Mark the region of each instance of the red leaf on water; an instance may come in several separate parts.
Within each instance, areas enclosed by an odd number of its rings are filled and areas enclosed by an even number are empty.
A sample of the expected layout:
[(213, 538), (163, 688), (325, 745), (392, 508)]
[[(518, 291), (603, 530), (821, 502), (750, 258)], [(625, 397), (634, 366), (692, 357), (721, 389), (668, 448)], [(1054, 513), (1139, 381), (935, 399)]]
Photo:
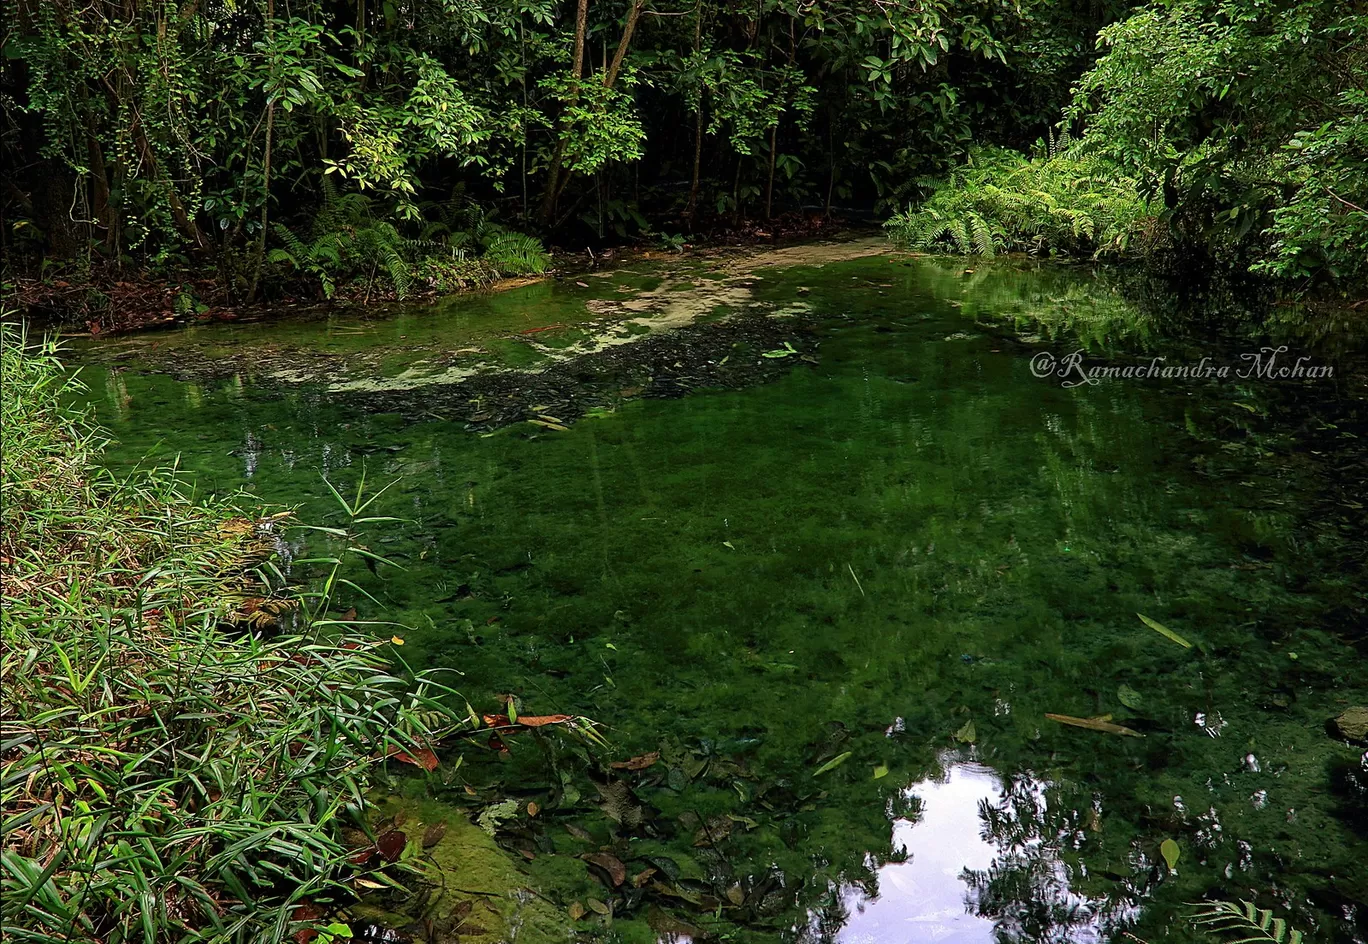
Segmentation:
[[(292, 914), (292, 920), (297, 922), (316, 921), (322, 918), (324, 913), (322, 909), (316, 905), (306, 902), (296, 907)], [(314, 928), (303, 928), (296, 932), (294, 937), (298, 944), (307, 944), (318, 936), (318, 930)]]
[(519, 715), (516, 722), (510, 722), (506, 715), (486, 715), (482, 716), (484, 723), (492, 727), (520, 727), (535, 728), (548, 725), (564, 723), (573, 720), (576, 716), (565, 714), (560, 714), (544, 716), (533, 716)]
[(387, 861), (392, 863), (398, 861), (407, 843), (407, 837), (405, 833), (399, 830), (392, 830), (377, 838), (376, 848), (380, 855)]
[(427, 748), (423, 748), (417, 751), (416, 755), (405, 751), (392, 744), (389, 749), (389, 757), (397, 761), (418, 766), (429, 772), (436, 769), (439, 765), (439, 760), (433, 751)]

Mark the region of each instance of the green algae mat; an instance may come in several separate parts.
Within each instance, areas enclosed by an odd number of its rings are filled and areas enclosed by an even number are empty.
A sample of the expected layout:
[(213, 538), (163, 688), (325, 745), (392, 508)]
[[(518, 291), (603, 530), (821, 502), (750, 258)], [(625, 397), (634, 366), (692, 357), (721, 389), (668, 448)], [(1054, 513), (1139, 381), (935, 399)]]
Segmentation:
[[(253, 325), (215, 326), (78, 347), (97, 417), (115, 436), (114, 469), (175, 456), (203, 490), (246, 489), (325, 524), (336, 511), (325, 484), (393, 483), (372, 512), (401, 519), (368, 532), (369, 547), (397, 564), (351, 575), (382, 605), (356, 594), (358, 618), (394, 621), (408, 661), (463, 672), (456, 684), (479, 713), (582, 714), (602, 723), (608, 757), (536, 731), (462, 745), (435, 771), (395, 786), (426, 797), (421, 818), (477, 816), (519, 868), (529, 921), (501, 901), (472, 940), (543, 939), (925, 942), (1200, 940), (1194, 902), (1253, 902), (1319, 942), (1368, 940), (1368, 760), (1351, 724), (1330, 721), (1368, 703), (1366, 349), (1350, 330), (1325, 330), (1329, 315), (1280, 313), (1259, 335), (1228, 321), (1178, 329), (1162, 299), (1138, 308), (1108, 272), (1024, 263), (911, 258), (862, 243), (751, 256), (666, 261), (400, 311), (343, 313)], [(458, 922), (408, 925), (416, 939), (462, 939)], [(450, 892), (435, 899), (469, 914), (471, 902)]]

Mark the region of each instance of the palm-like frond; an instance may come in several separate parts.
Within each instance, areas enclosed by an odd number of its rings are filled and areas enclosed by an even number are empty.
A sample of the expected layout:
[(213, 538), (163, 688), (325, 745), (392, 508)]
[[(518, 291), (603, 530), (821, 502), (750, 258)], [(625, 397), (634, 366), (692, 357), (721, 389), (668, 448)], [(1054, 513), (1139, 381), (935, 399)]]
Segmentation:
[(1302, 944), (1303, 933), (1291, 928), (1284, 919), (1275, 917), (1270, 909), (1258, 909), (1251, 902), (1209, 901), (1198, 904), (1192, 918), (1193, 924), (1217, 935), (1236, 938), (1229, 944)]

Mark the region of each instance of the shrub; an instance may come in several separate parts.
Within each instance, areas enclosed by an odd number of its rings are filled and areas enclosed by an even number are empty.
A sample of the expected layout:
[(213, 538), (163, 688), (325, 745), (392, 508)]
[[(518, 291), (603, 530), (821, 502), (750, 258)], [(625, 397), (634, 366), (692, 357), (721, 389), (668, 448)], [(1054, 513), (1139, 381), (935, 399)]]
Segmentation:
[[(342, 836), (344, 826), (363, 826), (364, 797), (384, 758), (400, 750), (415, 758), (456, 721), (437, 696), (450, 693), (431, 678), (393, 672), (377, 640), (326, 616), (351, 539), (350, 528), (326, 530), (325, 540), (341, 544), (338, 554), (295, 564), (324, 567), (321, 591), (291, 595), (269, 563), (284, 516), (243, 511), (230, 503), (191, 499), (173, 470), (145, 471), (122, 481), (97, 468), (100, 436), (62, 401), (71, 384), (49, 345), (30, 350), (18, 329), (2, 326), (2, 474), (3, 655), (0, 659), (0, 787), (4, 813), (0, 876), (6, 937), (15, 941), (278, 942), (296, 932), (311, 904), (347, 900), (355, 877)], [(364, 505), (347, 505), (355, 525)]]
[(924, 251), (944, 249), (963, 254), (991, 256), (1002, 251), (1046, 252), (1099, 258), (1120, 256), (1154, 232), (1154, 208), (1138, 194), (1135, 180), (1121, 173), (1119, 167), (1066, 140), (1031, 157), (1006, 149), (986, 148), (973, 150), (965, 164), (937, 183), (925, 202), (893, 217), (885, 224), (892, 238), (909, 248)]

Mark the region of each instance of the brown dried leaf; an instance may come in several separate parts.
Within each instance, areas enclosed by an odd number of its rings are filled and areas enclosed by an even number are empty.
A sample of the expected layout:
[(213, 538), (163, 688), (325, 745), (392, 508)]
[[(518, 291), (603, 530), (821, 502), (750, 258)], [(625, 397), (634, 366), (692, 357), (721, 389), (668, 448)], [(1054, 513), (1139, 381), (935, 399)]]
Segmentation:
[(398, 861), (402, 854), (407, 843), (407, 835), (399, 830), (392, 830), (377, 838), (376, 849), (382, 858), (391, 863)]
[(614, 887), (621, 885), (626, 877), (626, 869), (622, 862), (616, 857), (608, 853), (600, 852), (583, 855), (582, 859), (604, 870), (608, 875)]
[(634, 757), (626, 761), (612, 762), (610, 768), (638, 771), (649, 768), (659, 761), (660, 753), (657, 751)]
[(1096, 718), (1083, 718), (1051, 713), (1045, 713), (1046, 718), (1060, 723), (1090, 730), (1119, 735), (1137, 737), (1143, 737), (1144, 735), (1129, 728)]
[(422, 840), (422, 844), (424, 849), (430, 848), (438, 844), (446, 834), (448, 826), (446, 822), (438, 822), (429, 826), (424, 833)]

